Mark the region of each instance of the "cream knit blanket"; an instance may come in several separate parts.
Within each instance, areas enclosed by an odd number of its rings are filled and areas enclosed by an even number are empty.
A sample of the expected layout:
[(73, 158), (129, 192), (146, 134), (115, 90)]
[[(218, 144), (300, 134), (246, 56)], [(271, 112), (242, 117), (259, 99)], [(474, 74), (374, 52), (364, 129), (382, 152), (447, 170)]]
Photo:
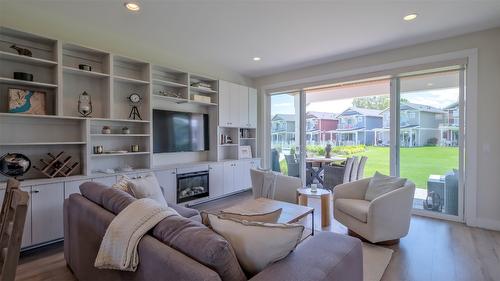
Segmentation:
[(101, 243), (100, 248), (94, 266), (101, 269), (113, 269), (125, 271), (136, 271), (139, 262), (139, 258), (137, 248), (141, 238), (158, 223), (165, 218), (172, 215), (179, 215), (176, 211), (168, 207), (162, 206), (152, 199), (146, 198), (134, 201), (117, 215), (110, 224)]

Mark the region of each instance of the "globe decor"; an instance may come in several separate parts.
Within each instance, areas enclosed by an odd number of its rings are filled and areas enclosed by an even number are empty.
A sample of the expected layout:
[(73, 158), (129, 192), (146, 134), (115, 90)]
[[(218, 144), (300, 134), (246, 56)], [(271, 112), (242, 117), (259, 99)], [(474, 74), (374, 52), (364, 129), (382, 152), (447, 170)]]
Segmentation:
[(6, 176), (15, 178), (24, 175), (29, 170), (31, 166), (31, 162), (29, 158), (23, 154), (17, 153), (7, 153), (0, 157), (0, 173)]

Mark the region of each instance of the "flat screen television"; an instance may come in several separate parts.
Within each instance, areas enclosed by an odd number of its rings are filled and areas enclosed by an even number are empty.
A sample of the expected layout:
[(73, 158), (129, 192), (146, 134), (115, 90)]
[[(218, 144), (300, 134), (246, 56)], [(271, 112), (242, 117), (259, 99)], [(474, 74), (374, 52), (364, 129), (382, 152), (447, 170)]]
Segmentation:
[(205, 151), (209, 150), (209, 133), (208, 114), (183, 112), (161, 110), (153, 109), (153, 152), (156, 153), (179, 152), (188, 152)]

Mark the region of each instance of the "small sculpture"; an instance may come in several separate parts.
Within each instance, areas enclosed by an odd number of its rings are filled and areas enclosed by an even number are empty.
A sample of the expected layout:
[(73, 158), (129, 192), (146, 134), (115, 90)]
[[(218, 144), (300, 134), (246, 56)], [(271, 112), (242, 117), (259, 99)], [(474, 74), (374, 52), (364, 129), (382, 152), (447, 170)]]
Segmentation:
[(138, 107), (142, 101), (142, 97), (138, 94), (137, 93), (133, 93), (127, 98), (131, 106), (132, 106), (131, 111), (129, 115), (129, 119), (137, 120), (136, 119), (142, 120), (142, 119), (139, 112)]
[(101, 133), (104, 134), (111, 134), (111, 127), (107, 126), (103, 126)]
[(32, 57), (32, 53), (29, 49), (18, 47), (14, 44), (9, 48), (11, 48), (17, 51), (19, 55), (28, 56), (28, 57)]
[(325, 158), (331, 158), (331, 152), (332, 148), (331, 144), (327, 144), (325, 148)]

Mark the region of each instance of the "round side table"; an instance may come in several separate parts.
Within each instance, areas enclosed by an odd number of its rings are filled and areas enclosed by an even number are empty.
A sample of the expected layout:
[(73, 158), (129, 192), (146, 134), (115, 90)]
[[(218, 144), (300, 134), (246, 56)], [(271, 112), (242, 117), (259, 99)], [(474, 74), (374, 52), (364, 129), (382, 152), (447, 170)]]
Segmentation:
[(312, 192), (310, 188), (297, 188), (297, 193), (299, 205), (308, 206), (308, 197), (316, 198), (320, 198), (321, 202), (321, 227), (325, 227), (330, 225), (330, 199), (331, 191), (324, 189), (320, 189), (318, 188), (316, 192)]

